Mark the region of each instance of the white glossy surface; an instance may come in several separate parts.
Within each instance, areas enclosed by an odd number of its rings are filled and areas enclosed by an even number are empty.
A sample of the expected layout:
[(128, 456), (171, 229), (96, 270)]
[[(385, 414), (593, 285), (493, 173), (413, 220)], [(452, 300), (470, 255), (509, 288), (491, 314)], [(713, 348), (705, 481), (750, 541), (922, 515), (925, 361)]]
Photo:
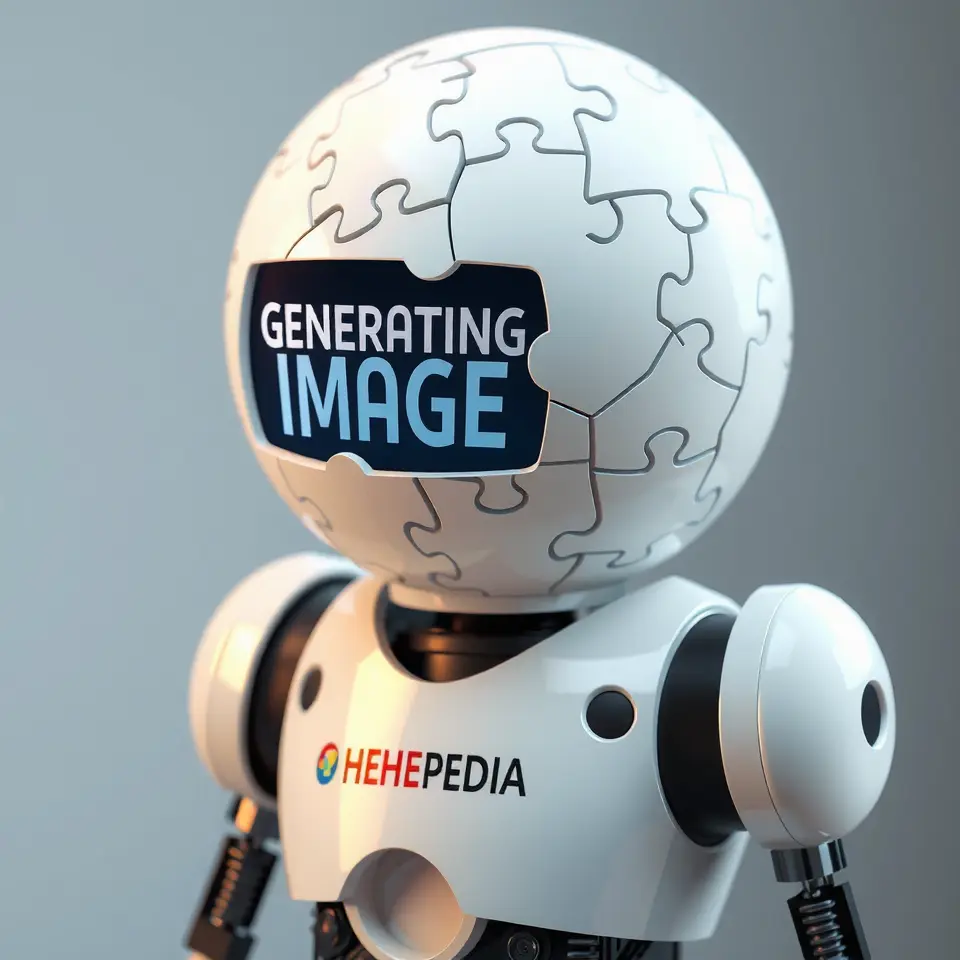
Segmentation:
[(215, 781), (224, 789), (247, 796), (268, 807), (274, 806), (274, 800), (262, 793), (250, 771), (246, 745), (247, 719), (251, 686), (265, 645), (277, 623), (289, 608), (306, 590), (325, 580), (343, 576), (356, 577), (360, 572), (353, 564), (340, 558), (313, 554), (298, 554), (267, 564), (244, 579), (220, 604), (206, 627), (194, 659), (189, 687), (189, 713), (192, 736), (199, 757)]
[[(601, 591), (671, 558), (720, 516), (756, 464), (780, 409), (790, 361), (792, 308), (788, 266), (769, 202), (745, 158), (722, 127), (685, 91), (637, 58), (582, 37), (533, 29), (476, 30), (427, 40), (377, 61), (319, 104), (295, 130), (260, 179), (241, 224), (228, 277), (225, 318), (229, 370), (236, 402), (258, 460), (285, 501), (325, 541), (377, 575), (401, 584), (406, 602), (463, 609), (577, 606), (592, 591)], [(531, 351), (530, 372), (552, 396), (543, 456), (537, 470), (520, 476), (449, 480), (365, 475), (354, 462), (337, 456), (324, 467), (264, 445), (246, 408), (239, 330), (245, 278), (252, 262), (288, 257), (401, 258), (421, 277), (437, 277), (464, 259), (535, 267), (544, 281), (551, 327)]]
[(464, 915), (443, 875), (426, 860), (409, 851), (391, 850), (377, 856), (350, 890), (350, 902), (345, 904), (345, 912), (352, 928), (365, 949), (379, 960), (418, 960), (429, 957), (433, 960), (456, 960), (469, 954), (484, 933), (487, 923), (485, 919)]
[[(814, 846), (849, 834), (870, 814), (884, 789), (892, 763), (896, 724), (894, 695), (887, 666), (872, 633), (856, 612), (835, 595), (812, 585), (764, 587), (748, 599), (734, 627), (724, 666), (721, 694), (721, 738), (727, 779), (735, 803), (748, 830), (757, 841), (768, 847)], [(873, 745), (866, 738), (861, 717), (861, 703), (865, 688), (871, 683), (878, 692), (882, 710), (881, 734)]]
[[(377, 616), (384, 589), (383, 582), (367, 577), (342, 592), (313, 633), (300, 662), (287, 707), (281, 749), (279, 812), (289, 890), (297, 900), (357, 902), (369, 871), (385, 850), (409, 850), (426, 859), (442, 874), (464, 915), (616, 937), (668, 941), (703, 939), (713, 932), (726, 902), (748, 838), (741, 833), (713, 850), (696, 846), (679, 832), (661, 797), (655, 748), (658, 700), (665, 669), (678, 640), (694, 621), (713, 612), (737, 612), (731, 601), (689, 582), (671, 577), (613, 602), (504, 664), (470, 678), (442, 684), (422, 683), (400, 669), (384, 649)], [(439, 779), (424, 789), (354, 783), (355, 773), (344, 769), (349, 747), (355, 760), (358, 748), (440, 753), (502, 758), (501, 778), (510, 758), (519, 758), (526, 795), (443, 790)], [(600, 741), (587, 731), (581, 717), (592, 693), (612, 686), (628, 692), (636, 706), (636, 724), (622, 740)], [(297, 700), (301, 676), (315, 665), (323, 669), (324, 683), (319, 700), (305, 713)], [(318, 753), (330, 742), (338, 746), (340, 767), (329, 784), (317, 782)]]

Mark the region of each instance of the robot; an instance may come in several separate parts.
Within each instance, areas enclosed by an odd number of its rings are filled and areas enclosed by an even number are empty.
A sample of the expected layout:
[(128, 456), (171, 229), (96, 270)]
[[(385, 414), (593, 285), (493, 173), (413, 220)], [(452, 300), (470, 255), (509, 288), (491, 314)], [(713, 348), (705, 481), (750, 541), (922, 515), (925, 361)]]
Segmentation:
[(777, 880), (801, 887), (788, 901), (804, 958), (868, 958), (850, 887), (835, 876), (847, 865), (842, 841), (870, 814), (887, 783), (896, 736), (892, 680), (870, 628), (842, 599), (812, 584), (762, 586), (741, 604), (684, 578), (653, 574), (720, 517), (755, 466), (778, 417), (792, 358), (792, 302), (788, 264), (776, 219), (758, 178), (729, 134), (690, 94), (648, 64), (605, 44), (552, 30), (474, 30), (431, 39), (378, 60), (331, 94), (301, 121), (262, 174), (239, 229), (225, 293), (225, 332), (230, 383), (247, 439), (274, 489), (328, 549), (282, 558), (253, 573), (224, 600), (203, 634), (190, 679), (190, 720), (198, 754), (216, 783), (231, 793), (230, 828), (185, 941), (197, 958), (243, 960), (266, 887), (281, 855), (291, 897), (314, 904), (313, 957), (317, 960), (662, 960), (714, 932), (751, 839), (771, 852)]

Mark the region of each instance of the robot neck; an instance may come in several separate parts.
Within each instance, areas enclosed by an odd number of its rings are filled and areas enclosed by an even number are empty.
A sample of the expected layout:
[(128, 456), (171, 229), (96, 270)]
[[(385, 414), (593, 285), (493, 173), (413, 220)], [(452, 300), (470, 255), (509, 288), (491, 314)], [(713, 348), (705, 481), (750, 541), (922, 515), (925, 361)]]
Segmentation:
[(433, 682), (447, 682), (473, 676), (504, 662), (535, 645), (573, 622), (576, 616), (572, 611), (502, 614), (452, 613), (410, 609), (390, 602), (386, 610), (386, 629), (393, 653), (404, 668), (422, 680)]

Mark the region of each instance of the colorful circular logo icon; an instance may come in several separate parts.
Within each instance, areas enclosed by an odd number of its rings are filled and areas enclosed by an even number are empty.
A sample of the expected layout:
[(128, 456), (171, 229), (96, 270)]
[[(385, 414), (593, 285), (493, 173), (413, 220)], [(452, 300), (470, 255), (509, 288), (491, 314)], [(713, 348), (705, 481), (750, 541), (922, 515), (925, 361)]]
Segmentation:
[(317, 763), (317, 779), (319, 783), (324, 785), (329, 783), (333, 779), (338, 765), (339, 755), (337, 746), (333, 743), (328, 743), (322, 750), (319, 755)]

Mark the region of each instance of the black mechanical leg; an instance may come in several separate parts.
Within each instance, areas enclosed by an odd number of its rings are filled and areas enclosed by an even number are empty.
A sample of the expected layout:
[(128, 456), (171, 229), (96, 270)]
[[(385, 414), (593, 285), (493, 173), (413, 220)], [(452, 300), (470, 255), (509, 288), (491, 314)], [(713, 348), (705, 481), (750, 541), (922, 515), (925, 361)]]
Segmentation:
[(802, 892), (789, 900), (788, 904), (804, 960), (872, 960), (849, 883), (836, 883), (833, 875), (847, 866), (843, 843), (836, 841), (816, 848), (790, 851), (773, 851), (773, 857), (777, 879), (782, 882), (797, 882), (803, 885)]
[(185, 946), (195, 954), (210, 960), (246, 960), (256, 941), (250, 932), (278, 857), (265, 846), (278, 838), (277, 818), (273, 812), (260, 809), (251, 800), (237, 797), (231, 805), (229, 816), (237, 831), (224, 838), (205, 893), (185, 940)]

